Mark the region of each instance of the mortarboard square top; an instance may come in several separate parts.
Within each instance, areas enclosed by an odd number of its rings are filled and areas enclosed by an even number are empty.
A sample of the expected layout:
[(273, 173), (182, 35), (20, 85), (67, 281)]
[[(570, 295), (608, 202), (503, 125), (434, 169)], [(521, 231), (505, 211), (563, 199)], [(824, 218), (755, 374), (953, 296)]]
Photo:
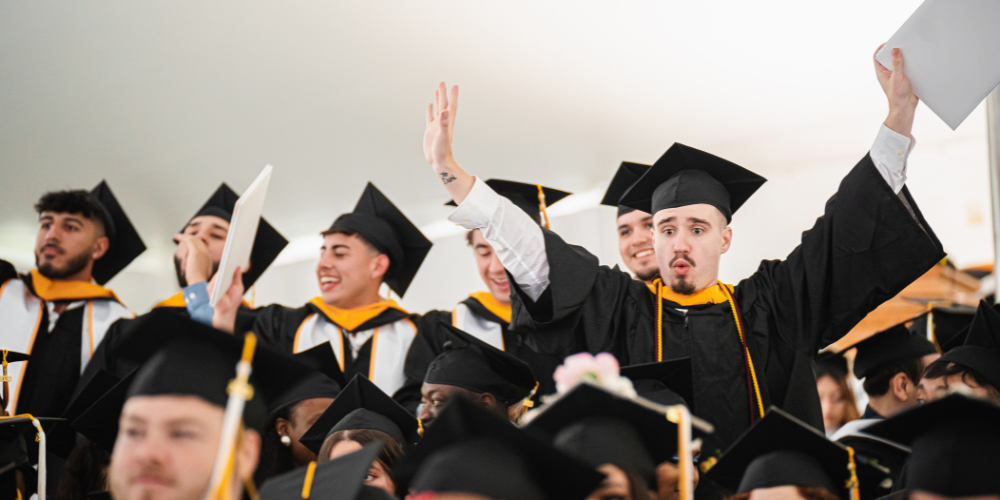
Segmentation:
[(109, 281), (145, 251), (146, 247), (128, 217), (112, 192), (106, 181), (102, 180), (90, 193), (104, 209), (102, 216), (110, 244), (106, 253), (94, 263), (92, 275), (97, 284), (103, 285)]
[(996, 388), (1000, 389), (1000, 314), (995, 307), (981, 300), (977, 311), (968, 328), (963, 345), (953, 348), (944, 354), (936, 363), (955, 363), (979, 372), (984, 377)]
[(273, 419), (279, 411), (305, 400), (317, 398), (337, 398), (345, 384), (343, 375), (329, 341), (327, 341), (304, 351), (291, 355), (294, 359), (316, 370), (302, 381), (283, 393), (276, 399), (269, 401), (267, 407), (268, 413)]
[[(776, 407), (771, 407), (762, 419), (740, 437), (723, 455), (705, 477), (739, 493), (749, 492), (753, 489), (786, 486), (823, 487), (845, 499), (849, 498), (849, 491), (845, 486), (850, 478), (849, 455), (847, 448), (826, 438), (824, 434)], [(890, 471), (855, 456), (856, 467), (859, 484), (862, 489), (879, 486), (888, 476)]]
[(373, 443), (365, 446), (360, 450), (324, 463), (302, 467), (274, 477), (265, 482), (260, 491), (260, 500), (282, 500), (308, 498), (318, 500), (359, 500), (367, 474), (382, 448), (382, 443)]
[(408, 411), (361, 374), (355, 376), (336, 399), (298, 441), (317, 454), (323, 443), (330, 434), (339, 430), (372, 429), (379, 430), (394, 438), (405, 448), (412, 446), (419, 438), (419, 422)]
[[(541, 224), (540, 203), (538, 193), (539, 185), (514, 181), (497, 179), (483, 181), (496, 193), (508, 199), (515, 205), (529, 215), (536, 223)], [(544, 195), (546, 207), (550, 207), (573, 193), (543, 186), (542, 190)], [(452, 199), (444, 205), (448, 206), (458, 206)]]
[(766, 180), (762, 177), (732, 162), (680, 143), (674, 143), (654, 164), (620, 199), (619, 204), (655, 215), (660, 210), (698, 204), (708, 204), (716, 207), (731, 223), (732, 216)]
[(331, 229), (337, 227), (351, 230), (360, 234), (379, 251), (390, 258), (390, 268), (382, 280), (402, 298), (432, 246), (432, 242), (373, 184), (369, 182), (352, 212), (340, 216), (333, 222)]
[(618, 208), (618, 217), (635, 210), (636, 209), (618, 204), (623, 196), (650, 167), (649, 165), (630, 162), (622, 162), (611, 181), (600, 204)]
[(463, 388), (478, 393), (490, 393), (502, 400), (509, 406), (530, 396), (537, 386), (537, 379), (527, 363), (453, 326), (449, 322), (441, 321), (440, 325), (446, 332), (450, 340), (451, 346), (434, 359), (429, 366), (424, 379), (425, 383), (449, 385)]
[(877, 333), (851, 346), (845, 348), (842, 353), (852, 348), (857, 348), (854, 364), (854, 374), (859, 380), (875, 373), (880, 369), (889, 368), (937, 352), (936, 347), (923, 335), (912, 332), (906, 325), (907, 321)]
[(641, 397), (665, 406), (681, 404), (693, 409), (693, 382), (690, 357), (685, 357), (656, 362), (625, 366), (620, 369), (620, 375), (630, 379), (637, 392)]
[(419, 446), (415, 447), (394, 469), (398, 494), (407, 492), (412, 488), (418, 493), (423, 491), (476, 493), (491, 498), (515, 498), (529, 500), (534, 498), (585, 499), (602, 480), (604, 476), (585, 464), (521, 430), (472, 402), (459, 398), (450, 403), (427, 431)]
[[(249, 289), (273, 262), (289, 242), (261, 216), (251, 252), (250, 263), (250, 268), (243, 273), (243, 283), (245, 288)], [(230, 223), (239, 195), (223, 182), (192, 218), (208, 215), (216, 216)]]

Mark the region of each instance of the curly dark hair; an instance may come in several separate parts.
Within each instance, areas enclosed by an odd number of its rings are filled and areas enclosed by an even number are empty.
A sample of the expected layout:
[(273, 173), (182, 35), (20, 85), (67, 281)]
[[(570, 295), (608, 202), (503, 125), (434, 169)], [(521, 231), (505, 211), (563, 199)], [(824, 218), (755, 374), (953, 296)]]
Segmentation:
[(105, 209), (90, 193), (84, 190), (64, 190), (45, 193), (34, 206), (35, 211), (39, 214), (46, 211), (78, 214), (94, 223), (98, 228), (99, 234), (105, 234), (104, 218), (105, 214)]

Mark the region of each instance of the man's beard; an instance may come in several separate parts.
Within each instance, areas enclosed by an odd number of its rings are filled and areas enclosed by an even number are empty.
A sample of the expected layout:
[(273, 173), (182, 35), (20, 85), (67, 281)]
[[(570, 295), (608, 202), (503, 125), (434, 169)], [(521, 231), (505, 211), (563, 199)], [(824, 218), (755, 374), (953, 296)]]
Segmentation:
[(646, 282), (650, 281), (656, 278), (660, 274), (659, 269), (655, 267), (644, 271), (636, 271), (636, 277), (640, 280)]
[[(676, 277), (676, 282), (668, 284), (673, 292), (682, 295), (692, 295), (696, 292), (695, 285), (691, 282), (687, 280), (687, 275)], [(681, 254), (675, 256), (669, 263), (671, 269), (678, 260), (681, 260), (687, 263), (689, 267), (689, 271), (695, 267), (695, 263), (685, 254)]]
[(70, 259), (62, 269), (58, 269), (49, 262), (43, 263), (40, 262), (40, 254), (36, 251), (36, 267), (41, 275), (52, 280), (58, 280), (67, 278), (76, 275), (85, 269), (91, 261), (90, 249)]
[[(178, 281), (180, 288), (186, 288), (188, 284), (185, 277), (184, 272), (183, 266), (181, 260), (175, 256), (174, 260), (176, 276)], [(210, 280), (218, 270), (219, 263), (213, 261), (212, 272), (208, 279)]]

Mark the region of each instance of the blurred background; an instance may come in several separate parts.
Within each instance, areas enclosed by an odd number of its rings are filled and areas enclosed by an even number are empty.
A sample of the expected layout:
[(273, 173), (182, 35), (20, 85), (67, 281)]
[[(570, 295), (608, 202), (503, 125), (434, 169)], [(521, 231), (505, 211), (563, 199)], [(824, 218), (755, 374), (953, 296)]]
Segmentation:
[[(223, 180), (241, 193), (265, 164), (275, 165), (264, 216), (292, 242), (259, 282), (253, 295), (257, 305), (275, 302), (296, 306), (318, 294), (314, 271), (322, 229), (353, 206), (367, 181), (375, 183), (436, 243), (401, 304), (414, 312), (450, 307), (469, 293), (483, 288), (461, 230), (446, 221), (448, 196), (424, 160), (421, 147), (425, 111), (439, 80), (462, 87), (455, 142), (458, 162), (474, 175), (538, 183), (578, 193), (550, 209), (553, 229), (613, 265), (619, 262), (614, 209), (596, 205), (621, 160), (652, 163), (675, 141), (709, 151), (756, 171), (770, 180), (733, 220), (734, 245), (722, 264), (721, 280), (733, 284), (753, 272), (761, 259), (784, 258), (820, 213), (841, 179), (868, 150), (888, 109), (874, 74), (872, 56), (920, 4), (920, 0), (709, 2), (653, 1), (305, 1), (3, 1), (0, 8), (0, 256), (26, 271), (32, 266), (37, 217), (31, 206), (47, 190), (91, 187), (106, 178), (150, 249), (109, 284), (133, 311), (141, 312), (175, 292), (172, 238)], [(982, 106), (954, 132), (921, 104), (915, 126), (916, 147), (909, 158), (907, 186), (958, 268), (993, 263), (986, 115)]]

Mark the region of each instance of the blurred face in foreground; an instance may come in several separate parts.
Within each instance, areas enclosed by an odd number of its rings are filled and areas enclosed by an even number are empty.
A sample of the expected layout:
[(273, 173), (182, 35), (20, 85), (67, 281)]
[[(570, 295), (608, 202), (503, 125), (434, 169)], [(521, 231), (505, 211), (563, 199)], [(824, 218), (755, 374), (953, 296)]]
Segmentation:
[[(119, 433), (112, 455), (109, 473), (110, 490), (115, 500), (201, 500), (208, 489), (222, 432), (224, 410), (198, 397), (165, 395), (161, 396), (136, 396), (129, 399), (124, 406), (119, 424)], [(251, 476), (257, 464), (261, 440), (256, 431), (246, 430), (236, 458), (233, 485), (233, 498), (238, 498), (245, 480)]]

